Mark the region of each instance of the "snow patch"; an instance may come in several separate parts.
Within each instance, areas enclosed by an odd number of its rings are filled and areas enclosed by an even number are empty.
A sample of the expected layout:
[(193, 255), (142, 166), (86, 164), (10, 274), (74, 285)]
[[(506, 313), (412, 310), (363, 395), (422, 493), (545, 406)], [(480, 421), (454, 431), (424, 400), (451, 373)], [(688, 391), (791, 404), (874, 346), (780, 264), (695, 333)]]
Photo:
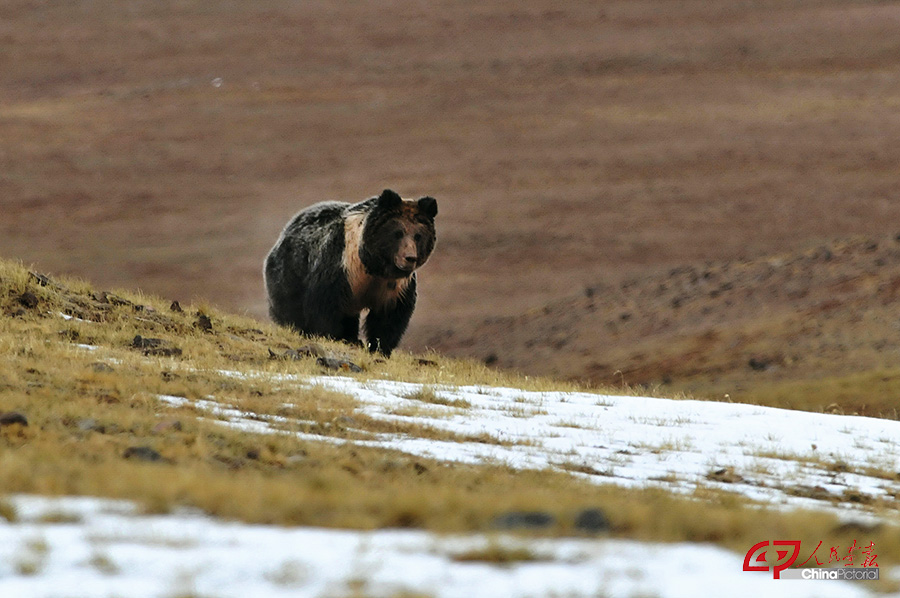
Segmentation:
[[(518, 469), (557, 469), (600, 483), (634, 488), (659, 487), (688, 495), (703, 487), (733, 492), (769, 505), (825, 509), (858, 519), (872, 519), (874, 503), (893, 504), (900, 487), (893, 473), (900, 470), (900, 421), (813, 413), (732, 403), (559, 392), (534, 392), (510, 388), (433, 386), (382, 380), (364, 380), (335, 376), (303, 377), (277, 376), (277, 383), (295, 385), (298, 393), (317, 387), (353, 395), (360, 403), (359, 412), (374, 419), (425, 425), (464, 438), (482, 438), (482, 442), (432, 439), (400, 434), (365, 434), (365, 439), (349, 440), (297, 432), (305, 439), (382, 447), (446, 461), (501, 464)], [(250, 413), (213, 399), (193, 402), (196, 407), (217, 417), (220, 423), (259, 433), (285, 433), (285, 418)], [(416, 399), (424, 390), (448, 405)]]
[[(527, 540), (503, 536), (490, 539), (482, 535), (442, 536), (423, 531), (389, 530), (367, 532), (310, 528), (287, 528), (226, 522), (187, 512), (158, 516), (141, 515), (127, 502), (91, 498), (15, 496), (10, 499), (20, 515), (17, 523), (0, 522), (0, 596), (27, 598), (101, 598), (120, 595), (138, 598), (178, 595), (287, 598), (345, 595), (390, 596), (412, 592), (439, 598), (569, 596), (657, 596), (661, 598), (690, 598), (709, 595), (710, 588), (720, 588), (733, 598), (779, 597), (850, 598), (873, 596), (865, 587), (845, 582), (796, 582), (772, 579), (770, 573), (744, 573), (741, 556), (710, 545), (647, 543), (617, 540), (554, 539)], [(525, 548), (542, 559), (504, 566), (455, 560), (454, 555), (487, 546), (491, 542), (510, 548)]]

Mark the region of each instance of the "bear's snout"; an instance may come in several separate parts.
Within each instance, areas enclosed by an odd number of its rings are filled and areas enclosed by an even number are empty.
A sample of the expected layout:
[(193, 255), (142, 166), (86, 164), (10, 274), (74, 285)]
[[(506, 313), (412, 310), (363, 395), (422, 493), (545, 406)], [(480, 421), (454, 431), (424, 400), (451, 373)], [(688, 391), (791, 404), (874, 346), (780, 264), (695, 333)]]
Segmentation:
[(415, 242), (409, 238), (405, 238), (398, 249), (395, 259), (395, 266), (402, 271), (409, 272), (413, 271), (418, 266), (418, 254)]
[(398, 256), (395, 261), (396, 267), (402, 271), (409, 272), (413, 271), (417, 267), (418, 263), (417, 255), (413, 253), (414, 254), (402, 254)]

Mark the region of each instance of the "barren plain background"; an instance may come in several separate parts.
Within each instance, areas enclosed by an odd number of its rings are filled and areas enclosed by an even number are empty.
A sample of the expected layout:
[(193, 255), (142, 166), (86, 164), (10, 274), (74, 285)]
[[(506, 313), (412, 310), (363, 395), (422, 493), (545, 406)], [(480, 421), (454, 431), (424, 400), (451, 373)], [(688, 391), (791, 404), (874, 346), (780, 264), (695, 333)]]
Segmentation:
[(765, 402), (779, 393), (815, 394), (827, 378), (838, 409), (891, 414), (900, 383), (894, 364), (900, 359), (900, 245), (894, 237), (900, 226), (900, 2), (851, 0), (704, 0), (363, 2), (147, 0), (53, 2), (10, 0), (0, 3), (0, 253), (50, 273), (81, 275), (101, 287), (135, 287), (174, 299), (199, 300), (265, 318), (261, 262), (287, 220), (299, 209), (323, 199), (359, 201), (389, 186), (405, 196), (433, 195), (439, 200), (438, 248), (420, 275), (420, 303), (403, 346), (473, 357), (524, 371), (608, 383), (644, 384)]

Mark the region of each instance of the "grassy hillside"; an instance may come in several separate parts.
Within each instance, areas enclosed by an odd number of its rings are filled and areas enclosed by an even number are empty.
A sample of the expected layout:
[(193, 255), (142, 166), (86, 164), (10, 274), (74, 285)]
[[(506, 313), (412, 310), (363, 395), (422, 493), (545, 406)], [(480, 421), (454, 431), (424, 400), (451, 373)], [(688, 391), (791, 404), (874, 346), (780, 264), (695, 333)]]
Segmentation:
[[(495, 531), (498, 518), (513, 511), (551, 513), (557, 522), (539, 532), (552, 535), (582, 534), (571, 525), (576, 512), (601, 508), (611, 521), (606, 535), (642, 539), (715, 542), (742, 552), (761, 538), (790, 537), (848, 545), (861, 529), (841, 525), (832, 514), (770, 510), (728, 493), (698, 487), (692, 496), (673, 496), (660, 489), (630, 490), (590, 483), (574, 472), (516, 470), (500, 464), (479, 466), (442, 462), (352, 442), (380, 432), (465, 443), (503, 442), (487, 436), (458, 436), (422, 425), (390, 423), (363, 415), (352, 396), (288, 383), (284, 375), (336, 373), (365, 378), (405, 380), (424, 384), (416, 399), (426, 406), (441, 399), (427, 389), (435, 385), (502, 385), (543, 390), (567, 387), (548, 380), (521, 378), (490, 370), (477, 363), (400, 352), (388, 362), (345, 345), (318, 341), (308, 350), (338, 362), (333, 371), (305, 352), (311, 341), (279, 328), (203, 306), (190, 306), (126, 291), (100, 292), (84, 282), (44, 277), (14, 263), (0, 261), (0, 350), (5, 356), (0, 369), (0, 417), (10, 423), (0, 426), (0, 489), (6, 493), (93, 495), (137, 500), (147, 511), (164, 513), (181, 506), (195, 507), (211, 515), (261, 523), (357, 528), (414, 527), (443, 531)], [(217, 425), (215, 414), (196, 406), (211, 397), (225, 397), (248, 417), (274, 422), (281, 415), (286, 433), (261, 433)], [(900, 557), (900, 543), (891, 531), (876, 525), (863, 531), (887, 562)], [(517, 558), (500, 554), (477, 556), (483, 560)], [(13, 520), (16, 514), (7, 506), (0, 514)], [(167, 396), (187, 398), (183, 403), (164, 400)], [(351, 374), (350, 362), (363, 370)], [(328, 437), (351, 442), (330, 443)]]

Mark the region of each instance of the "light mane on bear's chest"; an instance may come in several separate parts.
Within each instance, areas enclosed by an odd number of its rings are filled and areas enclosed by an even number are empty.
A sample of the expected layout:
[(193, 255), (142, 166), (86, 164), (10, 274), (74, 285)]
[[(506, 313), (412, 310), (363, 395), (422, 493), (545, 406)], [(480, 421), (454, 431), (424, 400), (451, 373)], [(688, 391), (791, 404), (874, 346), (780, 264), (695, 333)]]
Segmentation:
[(360, 257), (360, 250), (365, 219), (365, 213), (356, 213), (346, 216), (344, 224), (345, 244), (342, 260), (342, 266), (346, 274), (351, 291), (352, 298), (348, 309), (352, 311), (359, 311), (366, 308), (372, 309), (395, 303), (400, 296), (406, 289), (409, 283), (410, 278), (394, 279), (387, 279), (373, 276), (366, 272)]

